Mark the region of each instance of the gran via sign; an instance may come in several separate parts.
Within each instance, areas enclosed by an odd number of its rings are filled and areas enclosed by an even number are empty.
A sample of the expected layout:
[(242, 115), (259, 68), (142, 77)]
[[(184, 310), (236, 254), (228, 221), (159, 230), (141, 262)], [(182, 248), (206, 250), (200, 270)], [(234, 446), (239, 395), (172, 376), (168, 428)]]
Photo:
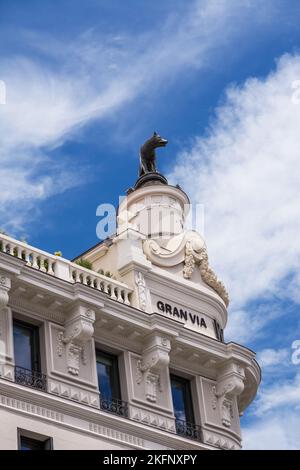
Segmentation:
[(223, 342), (223, 332), (219, 324), (213, 319), (207, 315), (198, 313), (181, 305), (176, 304), (172, 302), (156, 298), (155, 301), (155, 312), (163, 315), (178, 321), (182, 322), (187, 329), (193, 330), (214, 338), (218, 339)]

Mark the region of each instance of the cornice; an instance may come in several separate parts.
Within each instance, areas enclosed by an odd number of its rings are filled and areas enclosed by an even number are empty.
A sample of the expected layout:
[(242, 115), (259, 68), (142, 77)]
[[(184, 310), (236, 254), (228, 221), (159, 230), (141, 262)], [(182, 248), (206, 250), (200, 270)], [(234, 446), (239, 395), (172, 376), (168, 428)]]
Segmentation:
[[(95, 435), (92, 429), (106, 427), (118, 433), (128, 434), (135, 438), (154, 443), (156, 442), (171, 449), (182, 449), (193, 450), (209, 449), (213, 448), (212, 446), (190, 440), (180, 437), (175, 434), (165, 432), (156, 428), (142, 425), (138, 422), (107, 413), (101, 411), (69, 400), (59, 398), (49, 394), (43, 394), (33, 389), (29, 389), (17, 385), (11, 382), (0, 379), (0, 406), (7, 408), (13, 409), (17, 412), (33, 416), (32, 407), (39, 407), (50, 413), (46, 413), (41, 409), (41, 413), (35, 416), (42, 420), (55, 422), (58, 425), (68, 428), (72, 428), (85, 433)], [(118, 439), (100, 432), (101, 438), (138, 449), (147, 449), (146, 441), (138, 444), (128, 441), (120, 441), (119, 437)], [(85, 423), (85, 427), (73, 426), (65, 421), (64, 415), (83, 420)], [(8, 401), (4, 398), (8, 397)]]

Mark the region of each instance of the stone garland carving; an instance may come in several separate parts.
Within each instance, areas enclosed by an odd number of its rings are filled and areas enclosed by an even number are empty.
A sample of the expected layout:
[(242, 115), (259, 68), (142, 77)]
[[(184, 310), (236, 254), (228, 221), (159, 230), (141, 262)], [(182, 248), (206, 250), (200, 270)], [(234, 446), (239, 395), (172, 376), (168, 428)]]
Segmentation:
[(229, 297), (225, 287), (223, 283), (219, 281), (216, 275), (213, 271), (209, 266), (208, 260), (208, 256), (206, 248), (201, 249), (201, 259), (199, 265), (201, 276), (204, 282), (214, 289), (222, 299), (228, 308), (229, 302)]
[(202, 280), (217, 292), (224, 302), (227, 307), (229, 303), (229, 297), (224, 285), (217, 277), (213, 270), (209, 266), (207, 250), (205, 243), (201, 236), (197, 233), (192, 231), (188, 231), (171, 238), (164, 246), (160, 246), (157, 240), (145, 240), (143, 244), (144, 253), (151, 262), (159, 266), (166, 268), (175, 266), (183, 262), (183, 275), (185, 279), (191, 279), (196, 264), (199, 268)]
[(195, 258), (191, 244), (191, 242), (187, 241), (185, 248), (185, 256), (184, 261), (183, 274), (184, 278), (189, 279), (190, 279), (193, 273), (195, 265)]

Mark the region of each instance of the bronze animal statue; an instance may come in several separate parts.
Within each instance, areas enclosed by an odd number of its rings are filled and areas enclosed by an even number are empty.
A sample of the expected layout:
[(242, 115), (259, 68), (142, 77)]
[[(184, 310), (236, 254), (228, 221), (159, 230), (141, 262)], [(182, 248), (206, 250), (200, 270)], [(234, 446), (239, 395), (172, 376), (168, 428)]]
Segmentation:
[(139, 177), (147, 173), (153, 172), (157, 172), (156, 161), (156, 156), (155, 149), (159, 147), (163, 147), (167, 145), (168, 141), (160, 136), (155, 132), (154, 132), (153, 136), (144, 143), (140, 149), (140, 160)]

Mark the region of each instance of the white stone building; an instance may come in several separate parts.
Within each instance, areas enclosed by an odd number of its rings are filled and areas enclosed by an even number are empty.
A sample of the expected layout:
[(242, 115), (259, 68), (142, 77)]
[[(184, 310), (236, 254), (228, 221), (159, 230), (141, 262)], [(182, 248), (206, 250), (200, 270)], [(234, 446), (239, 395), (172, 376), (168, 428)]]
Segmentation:
[(0, 449), (161, 449), (237, 449), (241, 447), (240, 415), (254, 398), (260, 381), (260, 369), (252, 351), (236, 343), (224, 343), (223, 333), (227, 320), (227, 293), (209, 266), (205, 244), (198, 232), (184, 230), (184, 222), (189, 204), (188, 196), (179, 188), (168, 185), (162, 176), (151, 180), (141, 177), (119, 208), (117, 234), (78, 257), (92, 263), (92, 270), (38, 249), (4, 235), (0, 235)]

